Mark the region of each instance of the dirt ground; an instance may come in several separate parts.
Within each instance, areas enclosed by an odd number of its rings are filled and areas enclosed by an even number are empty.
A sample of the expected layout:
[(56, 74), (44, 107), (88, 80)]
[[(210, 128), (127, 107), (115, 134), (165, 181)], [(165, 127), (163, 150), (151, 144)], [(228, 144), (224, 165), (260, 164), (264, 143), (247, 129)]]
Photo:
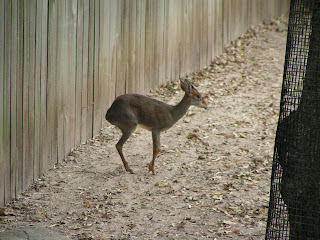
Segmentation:
[[(161, 134), (162, 150), (156, 161), (156, 175), (149, 174), (147, 166), (152, 156), (152, 146), (151, 133), (139, 127), (124, 147), (124, 153), (135, 174), (130, 174), (125, 172), (114, 145), (121, 135), (119, 130), (111, 125), (101, 130), (101, 134), (72, 152), (65, 161), (46, 173), (33, 187), (0, 211), (0, 231), (28, 225), (47, 227), (56, 230), (73, 239), (249, 239), (264, 239), (268, 208), (270, 179), (275, 132), (277, 124), (285, 49), (287, 24), (284, 19), (278, 19), (252, 29), (226, 48), (225, 52), (214, 60), (211, 65), (189, 77), (200, 92), (207, 96), (209, 106), (208, 110), (191, 107), (186, 115), (172, 128)], [(177, 82), (166, 85), (149, 95), (153, 97), (174, 104), (182, 98), (183, 94)]]

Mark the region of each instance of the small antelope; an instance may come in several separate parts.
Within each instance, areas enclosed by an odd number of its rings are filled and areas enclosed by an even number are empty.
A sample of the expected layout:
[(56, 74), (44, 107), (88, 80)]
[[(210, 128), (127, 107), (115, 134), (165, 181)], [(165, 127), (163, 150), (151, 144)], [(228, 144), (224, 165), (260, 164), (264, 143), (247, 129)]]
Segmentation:
[(160, 132), (164, 131), (172, 127), (178, 120), (184, 116), (190, 106), (192, 105), (204, 108), (208, 106), (206, 101), (190, 82), (186, 79), (180, 79), (180, 85), (185, 94), (182, 100), (175, 106), (138, 94), (125, 94), (116, 98), (109, 109), (108, 109), (105, 117), (107, 121), (116, 126), (122, 131), (122, 136), (115, 146), (120, 156), (126, 171), (133, 173), (133, 172), (126, 161), (122, 151), (123, 145), (132, 134), (138, 125), (152, 132), (153, 148), (153, 155), (152, 160), (149, 164), (149, 170), (155, 175), (154, 164), (155, 160), (160, 150)]

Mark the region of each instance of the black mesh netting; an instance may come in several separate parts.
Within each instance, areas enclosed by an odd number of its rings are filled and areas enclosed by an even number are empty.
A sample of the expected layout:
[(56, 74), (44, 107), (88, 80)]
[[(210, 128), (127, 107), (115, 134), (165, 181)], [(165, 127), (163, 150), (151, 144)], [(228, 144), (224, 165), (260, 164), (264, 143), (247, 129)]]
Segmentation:
[(270, 202), (266, 235), (266, 239), (320, 239), (320, 0), (291, 0), (287, 42), (279, 120), (276, 136), (271, 183)]

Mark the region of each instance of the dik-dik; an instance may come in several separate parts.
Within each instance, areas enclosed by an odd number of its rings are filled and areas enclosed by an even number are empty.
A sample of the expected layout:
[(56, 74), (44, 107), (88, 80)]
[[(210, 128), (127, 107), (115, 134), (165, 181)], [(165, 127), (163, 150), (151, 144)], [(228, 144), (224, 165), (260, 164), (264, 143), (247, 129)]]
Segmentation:
[(149, 164), (149, 171), (155, 174), (154, 164), (156, 157), (160, 150), (160, 132), (164, 131), (172, 127), (178, 120), (184, 116), (190, 106), (192, 105), (203, 108), (207, 108), (207, 102), (195, 88), (187, 79), (180, 79), (180, 85), (185, 94), (181, 101), (176, 105), (170, 105), (160, 101), (138, 94), (125, 94), (116, 98), (111, 106), (108, 110), (105, 117), (107, 121), (116, 126), (122, 131), (122, 136), (116, 145), (116, 148), (120, 156), (126, 171), (133, 173), (132, 169), (129, 167), (128, 163), (125, 159), (122, 149), (124, 144), (134, 131), (138, 125), (152, 132), (153, 148), (153, 155), (152, 160)]

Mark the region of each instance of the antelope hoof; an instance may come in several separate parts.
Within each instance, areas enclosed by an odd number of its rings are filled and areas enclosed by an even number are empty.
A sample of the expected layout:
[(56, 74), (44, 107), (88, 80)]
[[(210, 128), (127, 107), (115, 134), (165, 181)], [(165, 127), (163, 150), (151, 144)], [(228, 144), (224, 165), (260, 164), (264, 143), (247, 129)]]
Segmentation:
[(156, 171), (155, 171), (153, 166), (149, 165), (149, 172), (151, 172), (154, 176), (156, 173)]
[(133, 170), (128, 167), (126, 167), (125, 170), (130, 173), (133, 174), (134, 173)]

